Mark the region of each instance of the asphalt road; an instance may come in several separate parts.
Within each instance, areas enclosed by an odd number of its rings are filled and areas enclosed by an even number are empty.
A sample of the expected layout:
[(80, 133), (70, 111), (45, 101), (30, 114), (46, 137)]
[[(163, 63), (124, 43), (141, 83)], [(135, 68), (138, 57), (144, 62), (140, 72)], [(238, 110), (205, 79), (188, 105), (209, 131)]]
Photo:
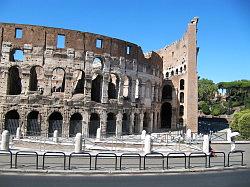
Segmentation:
[(205, 173), (171, 174), (157, 175), (138, 175), (132, 176), (128, 175), (124, 176), (125, 175), (91, 176), (72, 176), (50, 175), (44, 175), (40, 176), (36, 175), (0, 175), (0, 187), (11, 187), (15, 186), (22, 187), (64, 187), (68, 186), (73, 187), (100, 187), (134, 187), (169, 187), (167, 186), (176, 187), (250, 187), (250, 170), (234, 170), (232, 171), (207, 172)]

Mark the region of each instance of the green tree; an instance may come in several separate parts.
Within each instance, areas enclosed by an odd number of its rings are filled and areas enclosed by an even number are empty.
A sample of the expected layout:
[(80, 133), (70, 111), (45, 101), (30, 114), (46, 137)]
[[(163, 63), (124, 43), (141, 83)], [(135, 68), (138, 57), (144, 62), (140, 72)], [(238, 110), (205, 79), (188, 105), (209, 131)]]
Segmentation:
[(198, 80), (198, 95), (199, 101), (209, 101), (214, 98), (216, 91), (217, 93), (218, 88), (216, 84), (211, 80), (206, 79), (202, 78), (203, 79)]
[(215, 116), (221, 115), (226, 113), (226, 108), (219, 103), (212, 105), (211, 110), (211, 114)]

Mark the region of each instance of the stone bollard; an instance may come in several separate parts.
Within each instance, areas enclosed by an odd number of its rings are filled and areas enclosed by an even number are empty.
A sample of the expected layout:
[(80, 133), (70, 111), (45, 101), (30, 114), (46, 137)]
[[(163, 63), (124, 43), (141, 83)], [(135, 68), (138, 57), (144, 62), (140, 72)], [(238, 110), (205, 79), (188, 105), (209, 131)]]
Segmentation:
[(227, 142), (231, 143), (231, 134), (232, 132), (230, 128), (228, 129), (227, 129), (226, 133), (227, 131)]
[(101, 140), (101, 128), (98, 128), (96, 134), (96, 140), (99, 141)]
[(203, 138), (203, 152), (207, 154), (209, 154), (209, 135), (204, 135)]
[(9, 149), (10, 135), (8, 130), (4, 130), (2, 134), (2, 137), (0, 150), (3, 150), (8, 151)]
[(141, 139), (145, 139), (146, 135), (146, 130), (142, 130), (141, 137)]
[(58, 130), (55, 130), (53, 134), (53, 142), (58, 143)]
[(151, 135), (147, 135), (145, 136), (144, 145), (144, 152), (145, 154), (150, 153), (151, 153)]
[(21, 128), (19, 126), (16, 131), (16, 139), (18, 139), (18, 141), (21, 137)]
[(191, 130), (189, 129), (187, 129), (186, 136), (186, 141), (191, 142), (192, 136)]
[(75, 153), (81, 153), (82, 151), (82, 134), (81, 133), (77, 133), (75, 139)]

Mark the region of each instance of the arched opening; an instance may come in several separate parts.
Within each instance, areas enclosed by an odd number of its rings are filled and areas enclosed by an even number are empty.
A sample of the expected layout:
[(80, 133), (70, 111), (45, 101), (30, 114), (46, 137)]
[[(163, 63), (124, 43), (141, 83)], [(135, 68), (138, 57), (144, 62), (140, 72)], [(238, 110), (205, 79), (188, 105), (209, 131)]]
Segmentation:
[(10, 61), (15, 62), (19, 62), (23, 61), (24, 57), (24, 55), (23, 50), (19, 49), (13, 49), (10, 54)]
[(102, 70), (103, 66), (103, 63), (101, 58), (97, 57), (95, 58), (94, 59), (92, 64), (93, 70)]
[(172, 99), (172, 86), (169, 85), (165, 85), (163, 88), (162, 93), (162, 97), (163, 101), (165, 99)]
[(113, 74), (110, 74), (110, 76), (108, 86), (108, 99), (117, 99), (118, 95), (119, 85), (119, 77), (118, 79), (117, 75)]
[(97, 74), (94, 74), (92, 78), (91, 96), (91, 100), (97, 102), (101, 102), (102, 84), (102, 76)]
[(184, 106), (182, 105), (180, 105), (179, 111), (179, 115), (182, 116), (184, 115)]
[(135, 92), (135, 99), (139, 99), (139, 93), (140, 89), (139, 85), (140, 85), (139, 79), (136, 79)]
[(186, 71), (186, 65), (184, 65), (184, 71)]
[(171, 128), (172, 112), (172, 107), (170, 103), (167, 102), (163, 104), (161, 108), (161, 128), (169, 128), (169, 129)]
[(84, 87), (85, 79), (84, 72), (80, 70), (76, 70), (73, 74), (73, 81), (74, 79), (73, 86), (73, 94), (84, 94)]
[(180, 73), (184, 72), (183, 71), (183, 68), (181, 66), (180, 68)]
[(64, 69), (60, 68), (56, 68), (53, 70), (52, 81), (52, 93), (55, 92), (64, 92), (65, 88), (65, 73)]
[(176, 75), (178, 75), (178, 69), (176, 69)]
[(49, 123), (48, 136), (51, 137), (52, 137), (55, 130), (58, 130), (58, 135), (61, 136), (62, 132), (62, 128), (63, 118), (60, 112), (53, 112), (49, 117)]
[(148, 114), (147, 113), (147, 112), (144, 113), (143, 124), (143, 130), (146, 130), (148, 133), (149, 123), (150, 119)]
[(37, 90), (43, 91), (43, 86), (44, 88), (43, 81), (44, 75), (43, 68), (39, 66), (33, 66), (30, 71), (29, 89), (31, 91), (39, 91)]
[(167, 73), (165, 75), (167, 79), (169, 76), (169, 72), (165, 72)]
[(127, 76), (126, 75), (124, 79), (123, 94), (124, 100), (129, 100), (131, 97), (131, 92), (132, 84), (131, 79)]
[(139, 118), (139, 114), (136, 114), (135, 112), (134, 117), (134, 134), (138, 134), (140, 131), (140, 127)]
[(171, 74), (171, 76), (174, 76), (174, 71), (172, 69)]
[(180, 90), (184, 90), (184, 86), (185, 82), (184, 79), (181, 79), (180, 82)]
[(7, 112), (5, 116), (5, 128), (3, 129), (10, 131), (8, 132), (12, 135), (15, 135), (16, 133), (16, 131), (19, 126), (19, 121), (20, 117), (17, 111), (16, 110), (12, 110), (8, 112)]
[(94, 138), (96, 137), (97, 130), (100, 126), (100, 118), (98, 114), (96, 113), (91, 113), (89, 127), (89, 137)]
[(71, 116), (70, 120), (69, 133), (69, 137), (73, 137), (78, 133), (82, 133), (82, 115), (79, 113), (75, 113)]
[(182, 91), (180, 94), (180, 103), (184, 103), (184, 93)]
[(123, 114), (122, 123), (122, 132), (124, 135), (129, 134), (129, 122), (128, 117), (126, 113)]
[(27, 119), (27, 130), (26, 134), (29, 136), (40, 136), (41, 134), (41, 124), (39, 118), (39, 112), (37, 111), (32, 111), (28, 114)]
[(17, 66), (13, 66), (9, 68), (8, 76), (8, 80), (7, 93), (9, 95), (17, 95), (21, 94), (22, 88), (22, 86), (19, 69)]
[(114, 113), (108, 113), (107, 118), (107, 131), (106, 129), (107, 135), (110, 135), (115, 134), (116, 130), (116, 118)]

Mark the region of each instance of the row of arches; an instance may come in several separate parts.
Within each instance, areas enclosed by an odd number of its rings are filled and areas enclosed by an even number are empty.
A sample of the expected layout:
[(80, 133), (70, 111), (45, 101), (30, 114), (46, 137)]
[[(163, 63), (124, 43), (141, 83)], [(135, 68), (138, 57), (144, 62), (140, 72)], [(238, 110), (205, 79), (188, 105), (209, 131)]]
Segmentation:
[[(42, 132), (42, 117), (38, 111), (31, 111), (27, 116), (26, 121), (27, 119), (27, 124), (25, 132), (27, 136), (40, 136)], [(63, 115), (59, 112), (55, 111), (48, 116), (48, 123), (47, 132), (49, 137), (53, 136), (53, 132), (57, 129), (60, 137), (62, 135), (63, 121)], [(16, 130), (20, 125), (20, 116), (17, 110), (11, 110), (5, 114), (5, 118), (4, 129), (9, 131), (12, 135), (16, 134)], [(75, 113), (70, 116), (69, 123), (68, 133), (69, 137), (74, 137), (78, 132), (82, 133), (83, 127), (83, 123), (84, 119), (80, 113)], [(129, 134), (131, 130), (135, 133), (140, 133), (140, 121), (139, 114), (136, 113), (134, 114), (133, 129), (130, 129), (130, 118), (127, 113), (123, 113), (122, 118), (122, 134)], [(100, 126), (101, 122), (100, 115), (97, 113), (91, 113), (90, 115), (88, 127), (88, 135), (95, 138), (97, 130)], [(116, 130), (117, 118), (115, 113), (110, 112), (107, 114), (106, 125), (106, 135), (112, 135), (116, 134)], [(150, 118), (149, 114), (145, 111), (143, 121), (143, 129), (149, 130), (149, 124)]]
[(169, 72), (166, 72), (165, 77), (166, 78), (168, 78), (175, 75), (181, 74), (186, 71), (186, 65), (182, 66), (184, 67), (181, 66), (180, 68), (176, 68), (176, 69)]

